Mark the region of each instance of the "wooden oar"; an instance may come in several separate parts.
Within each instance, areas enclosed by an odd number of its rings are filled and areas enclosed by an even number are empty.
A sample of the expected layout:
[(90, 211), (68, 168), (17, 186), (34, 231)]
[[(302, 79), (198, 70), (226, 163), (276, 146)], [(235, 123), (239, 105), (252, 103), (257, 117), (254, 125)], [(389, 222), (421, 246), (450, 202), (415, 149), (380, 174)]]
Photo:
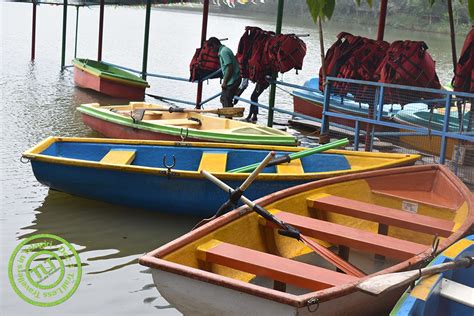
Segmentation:
[(474, 257), (466, 257), (449, 262), (431, 266), (417, 270), (413, 270), (402, 272), (378, 275), (367, 279), (358, 284), (357, 288), (366, 293), (376, 296), (398, 287), (409, 284), (421, 277), (463, 267), (468, 267), (474, 263)]
[(175, 107), (171, 107), (167, 108), (153, 108), (139, 109), (133, 110), (131, 115), (133, 119), (137, 122), (142, 120), (146, 111), (164, 111), (172, 113), (212, 113), (220, 115), (218, 116), (235, 117), (242, 117), (245, 109), (244, 107), (227, 107), (215, 109), (190, 109)]
[[(359, 277), (364, 277), (366, 274), (348, 262), (338, 256), (328, 249), (315, 242), (308, 237), (303, 235), (295, 228), (277, 218), (260, 205), (254, 203), (244, 196), (242, 195), (239, 199), (254, 211), (267, 220), (272, 222), (280, 227), (279, 232), (282, 235), (300, 240), (307, 246), (338, 268), (348, 274)], [(233, 190), (232, 188), (211, 174), (202, 169), (201, 174), (225, 191)]]
[[(317, 153), (321, 152), (338, 147), (347, 145), (350, 141), (346, 138), (344, 138), (333, 142), (316, 147), (301, 151), (282, 156), (278, 157), (273, 160), (269, 162), (267, 166), (272, 166), (277, 165), (283, 163), (290, 162), (291, 160), (298, 159)], [(258, 163), (249, 165), (230, 170), (229, 173), (243, 173), (250, 172), (256, 168), (260, 164)]]
[(275, 156), (275, 152), (273, 151), (268, 154), (260, 164), (247, 178), (238, 188), (230, 192), (230, 198), (223, 204), (220, 207), (217, 211), (216, 214), (209, 218), (201, 220), (199, 223), (194, 226), (192, 230), (193, 230), (211, 221), (225, 213), (231, 210), (237, 203), (245, 191), (250, 185), (256, 179), (259, 174), (266, 166), (271, 159)]

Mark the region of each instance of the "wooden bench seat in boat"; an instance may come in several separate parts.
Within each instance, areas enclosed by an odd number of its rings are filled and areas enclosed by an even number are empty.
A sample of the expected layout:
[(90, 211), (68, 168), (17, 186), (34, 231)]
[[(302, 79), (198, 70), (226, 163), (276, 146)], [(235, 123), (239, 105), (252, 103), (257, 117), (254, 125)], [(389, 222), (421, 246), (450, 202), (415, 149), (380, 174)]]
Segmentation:
[(323, 196), (306, 198), (308, 207), (321, 211), (332, 212), (345, 215), (376, 222), (383, 224), (390, 225), (425, 233), (444, 237), (448, 237), (452, 234), (452, 230), (454, 226), (454, 222), (448, 220), (440, 219), (396, 209), (376, 205), (332, 195), (327, 195)]
[(205, 170), (212, 173), (222, 173), (226, 171), (227, 157), (227, 152), (203, 152), (198, 170), (198, 171)]
[(99, 161), (102, 163), (113, 164), (128, 165), (132, 163), (135, 158), (136, 152), (135, 150), (126, 150), (116, 149), (112, 149)]
[(197, 126), (202, 125), (198, 122), (193, 120), (185, 119), (168, 119), (164, 120), (148, 120), (148, 122), (153, 123), (164, 125), (174, 125), (178, 126), (183, 125), (188, 125)]
[(374, 194), (389, 197), (406, 200), (412, 202), (424, 204), (433, 207), (440, 208), (444, 208), (448, 209), (452, 211), (456, 211), (459, 205), (455, 205), (452, 201), (440, 195), (435, 192), (425, 191), (418, 191), (396, 190), (372, 190), (371, 192)]
[[(393, 258), (405, 260), (426, 250), (427, 246), (425, 245), (374, 233), (342, 225), (326, 221), (276, 210), (270, 211), (279, 219), (299, 229), (302, 234), (311, 237), (323, 240), (327, 242), (352, 248)], [(275, 224), (266, 220), (260, 216), (259, 221), (261, 225), (275, 228)]]
[(271, 279), (303, 288), (311, 290), (318, 290), (354, 281), (359, 278), (353, 276), (319, 267), (251, 249), (219, 241), (214, 239), (200, 245), (197, 249), (198, 255), (198, 259), (204, 262), (208, 262), (224, 266)]
[(278, 175), (279, 174), (303, 174), (304, 170), (300, 159), (296, 159), (286, 163), (278, 164), (276, 167)]

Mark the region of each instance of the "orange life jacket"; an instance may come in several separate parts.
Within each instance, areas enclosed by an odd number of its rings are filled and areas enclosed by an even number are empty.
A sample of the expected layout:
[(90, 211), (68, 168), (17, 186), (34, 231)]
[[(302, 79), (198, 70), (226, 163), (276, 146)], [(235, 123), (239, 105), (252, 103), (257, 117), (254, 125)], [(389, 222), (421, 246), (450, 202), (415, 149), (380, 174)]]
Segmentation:
[(256, 27), (247, 26), (244, 33), (241, 38), (239, 42), (236, 58), (240, 66), (241, 74), (243, 78), (249, 78), (249, 67), (248, 62), (252, 55), (252, 50), (255, 41), (259, 34), (264, 31), (260, 28)]
[[(220, 69), (220, 63), (218, 53), (212, 50), (208, 45), (206, 40), (202, 48), (197, 49), (191, 61), (190, 66), (190, 81), (199, 80), (215, 72)], [(212, 78), (222, 77), (222, 71), (213, 76)]]
[(248, 60), (248, 77), (252, 82), (262, 83), (266, 82), (265, 76), (271, 75), (274, 70), (273, 64), (272, 60), (268, 60), (268, 55), (265, 50), (267, 42), (274, 36), (274, 32), (260, 31), (255, 37), (253, 41), (251, 57)]
[(455, 91), (468, 92), (474, 92), (474, 25), (473, 27), (467, 36), (462, 49), (461, 55), (458, 62), (456, 66), (455, 73), (452, 83)]

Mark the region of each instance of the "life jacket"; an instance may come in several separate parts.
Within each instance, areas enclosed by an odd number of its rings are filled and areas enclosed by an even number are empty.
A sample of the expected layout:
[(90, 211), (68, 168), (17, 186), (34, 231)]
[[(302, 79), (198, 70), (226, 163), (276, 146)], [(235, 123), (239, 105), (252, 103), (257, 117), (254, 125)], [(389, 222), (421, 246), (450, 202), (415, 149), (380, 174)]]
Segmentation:
[[(428, 47), (424, 41), (412, 41), (406, 40), (404, 41), (396, 41), (391, 44), (384, 59), (380, 65), (376, 72), (380, 82), (437, 89), (442, 89), (435, 69), (435, 63), (427, 51)], [(421, 98), (430, 98), (437, 97), (429, 93), (421, 93), (398, 89), (385, 89), (385, 102), (404, 104), (419, 100)]]
[(301, 70), (302, 68), (304, 58), (306, 54), (306, 46), (304, 42), (294, 34), (280, 34), (269, 39), (265, 48), (268, 60), (273, 61), (272, 64), (275, 70), (281, 73), (284, 73), (292, 69)]
[(244, 33), (241, 38), (239, 42), (236, 58), (240, 66), (241, 74), (243, 78), (249, 78), (249, 67), (248, 62), (252, 55), (252, 50), (254, 42), (257, 37), (263, 30), (260, 28), (247, 26)]
[[(201, 48), (196, 49), (196, 51), (191, 61), (190, 66), (190, 81), (194, 81), (202, 79), (215, 72), (220, 69), (220, 63), (218, 53), (211, 49), (206, 41)], [(222, 77), (222, 72), (220, 72), (215, 75), (211, 78), (217, 78)]]
[[(330, 76), (335, 77), (340, 73), (341, 68), (358, 48), (364, 44), (363, 38), (359, 36), (355, 36), (349, 33), (342, 32), (338, 34), (336, 42), (328, 49), (325, 56), (324, 65), (325, 72), (326, 76)], [(333, 88), (337, 89), (341, 89), (340, 94), (346, 94), (342, 91), (345, 90), (343, 83), (335, 82)], [(324, 84), (323, 80), (319, 80), (319, 89), (324, 92)], [(323, 67), (321, 67), (319, 73), (319, 77), (323, 79)]]
[(248, 61), (248, 77), (252, 82), (261, 83), (266, 82), (266, 76), (271, 75), (274, 70), (273, 61), (268, 59), (269, 55), (267, 54), (265, 49), (269, 40), (274, 36), (274, 32), (262, 31), (257, 34), (253, 40), (252, 51), (251, 56)]
[[(352, 40), (352, 46), (346, 50), (345, 62), (340, 67), (337, 77), (341, 78), (368, 81), (377, 81), (376, 71), (379, 65), (384, 58), (387, 51), (390, 45), (387, 42), (374, 40), (363, 37), (358, 37)], [(365, 85), (361, 86), (343, 82), (337, 82), (335, 88), (338, 94), (344, 95), (348, 93), (352, 93), (355, 101), (367, 103), (374, 101), (375, 88), (373, 86)]]
[(462, 49), (461, 55), (458, 62), (456, 66), (455, 73), (452, 83), (455, 91), (468, 92), (474, 93), (474, 25), (473, 27), (467, 36)]

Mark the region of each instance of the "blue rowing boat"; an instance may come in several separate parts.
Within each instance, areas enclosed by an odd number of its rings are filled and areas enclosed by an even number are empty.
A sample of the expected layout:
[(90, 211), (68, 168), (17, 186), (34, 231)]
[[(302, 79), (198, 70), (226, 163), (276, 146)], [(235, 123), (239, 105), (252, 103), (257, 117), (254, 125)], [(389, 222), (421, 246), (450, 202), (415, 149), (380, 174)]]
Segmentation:
[[(201, 216), (213, 215), (221, 204), (228, 199), (228, 195), (207, 180), (200, 174), (200, 170), (207, 170), (236, 188), (247, 177), (249, 173), (230, 173), (231, 170), (261, 161), (271, 150), (276, 151), (277, 156), (301, 151), (307, 148), (231, 144), (158, 141), (49, 137), (22, 155), (30, 160), (35, 175), (38, 181), (54, 189), (75, 195), (122, 205), (177, 214), (191, 214)], [(305, 182), (355, 172), (412, 164), (418, 159), (419, 155), (373, 153), (338, 150), (329, 150), (320, 154), (315, 154), (283, 164), (266, 168), (246, 192), (246, 196), (253, 199)]]
[[(414, 288), (406, 292), (400, 299), (392, 311), (390, 315), (395, 316), (409, 315), (416, 316), (427, 315), (434, 316), (438, 315), (449, 316), (474, 315), (474, 265), (469, 266), (471, 267), (447, 271), (421, 279)], [(466, 256), (474, 257), (474, 235), (470, 235), (465, 238), (460, 240), (451, 246), (435, 258), (428, 266), (432, 266), (456, 260)]]

